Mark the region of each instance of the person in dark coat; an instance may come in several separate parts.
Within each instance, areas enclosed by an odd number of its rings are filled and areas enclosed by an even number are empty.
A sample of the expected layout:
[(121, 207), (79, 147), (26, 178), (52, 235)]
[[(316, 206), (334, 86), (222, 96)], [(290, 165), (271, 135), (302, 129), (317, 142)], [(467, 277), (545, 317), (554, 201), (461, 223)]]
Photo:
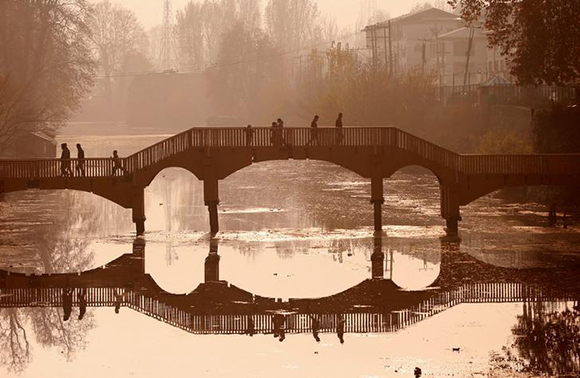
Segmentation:
[(61, 146), (62, 151), (61, 156), (61, 176), (66, 177), (71, 177), (73, 174), (71, 168), (71, 164), (70, 157), (71, 159), (70, 151), (68, 148), (66, 143), (62, 143)]
[(311, 123), (310, 128), (311, 126), (310, 133), (310, 139), (307, 144), (308, 145), (309, 145), (315, 141), (317, 146), (321, 145), (320, 144), (318, 137), (318, 124), (319, 116), (315, 115)]
[(342, 121), (343, 114), (339, 112), (338, 117), (335, 122), (335, 126), (337, 130), (337, 144), (341, 144), (343, 139), (343, 119)]
[(252, 146), (253, 142), (253, 140), (254, 130), (253, 130), (251, 125), (247, 125), (245, 132), (246, 146), (248, 147)]
[(81, 144), (76, 144), (77, 150), (77, 159), (78, 157), (77, 165), (75, 171), (80, 172), (80, 176), (83, 177), (85, 176), (85, 153), (81, 146)]
[(113, 171), (112, 176), (115, 176), (117, 170), (122, 170), (120, 171), (124, 174), (126, 173), (125, 169), (122, 165), (121, 159), (118, 154), (118, 151), (114, 149), (112, 158), (113, 162)]

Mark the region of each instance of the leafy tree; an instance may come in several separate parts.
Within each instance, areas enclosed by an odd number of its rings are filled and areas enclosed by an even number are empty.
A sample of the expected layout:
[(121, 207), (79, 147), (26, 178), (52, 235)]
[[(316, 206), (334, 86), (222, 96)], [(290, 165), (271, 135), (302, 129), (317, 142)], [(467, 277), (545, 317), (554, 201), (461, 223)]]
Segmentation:
[(456, 6), (461, 5), (461, 16), (470, 23), (485, 16), (484, 27), (490, 31), (489, 40), (490, 45), (498, 47), (503, 55), (507, 57), (511, 63), (511, 72), (521, 84), (555, 83), (561, 84), (580, 79), (580, 1), (576, 0), (450, 0), (449, 4)]
[(87, 29), (90, 11), (86, 0), (2, 0), (0, 4), (0, 147), (7, 145), (14, 137), (26, 132), (43, 130), (49, 131), (61, 126), (72, 112), (78, 108), (80, 99), (92, 85), (92, 76), (94, 72), (94, 63), (90, 51)]

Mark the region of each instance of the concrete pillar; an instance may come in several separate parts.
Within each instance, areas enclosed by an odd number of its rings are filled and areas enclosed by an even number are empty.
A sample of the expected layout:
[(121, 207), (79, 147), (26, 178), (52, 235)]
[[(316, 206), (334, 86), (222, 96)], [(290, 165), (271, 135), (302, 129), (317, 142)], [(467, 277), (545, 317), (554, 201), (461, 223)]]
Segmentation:
[(220, 257), (218, 254), (218, 244), (216, 239), (212, 238), (210, 241), (210, 251), (208, 255), (205, 260), (204, 267), (204, 272), (205, 282), (215, 282), (219, 281), (219, 265)]
[(381, 279), (384, 278), (384, 254), (382, 251), (382, 236), (374, 236), (374, 248), (373, 252), (371, 256), (371, 262), (372, 266), (371, 270), (373, 279), (377, 278)]
[(441, 213), (442, 217), (446, 220), (446, 230), (448, 234), (457, 234), (458, 230), (458, 223), (461, 219), (460, 213), (459, 196), (459, 190), (458, 185), (454, 184), (450, 185), (441, 185)]
[(379, 175), (375, 175), (371, 180), (371, 202), (374, 208), (374, 230), (377, 232), (382, 232), (382, 204), (384, 203), (383, 190), (383, 178)]
[(132, 217), (133, 221), (136, 225), (136, 232), (137, 236), (143, 235), (145, 231), (145, 224), (146, 218), (145, 213), (145, 209), (144, 188), (133, 188), (132, 207)]
[(204, 179), (204, 198), (205, 204), (208, 208), (210, 221), (210, 231), (212, 235), (216, 235), (219, 230), (219, 226), (217, 205), (219, 204), (219, 188), (217, 179), (209, 178), (211, 179)]

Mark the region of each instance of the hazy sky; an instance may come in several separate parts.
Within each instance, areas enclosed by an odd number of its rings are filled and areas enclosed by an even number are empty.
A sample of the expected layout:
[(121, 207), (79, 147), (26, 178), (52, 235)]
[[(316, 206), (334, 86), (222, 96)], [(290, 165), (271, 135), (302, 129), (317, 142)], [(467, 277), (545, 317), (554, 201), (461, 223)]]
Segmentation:
[[(340, 28), (354, 25), (358, 17), (360, 0), (315, 0), (322, 13), (333, 16)], [(136, 12), (144, 27), (148, 28), (161, 23), (163, 6), (164, 0), (112, 0)], [(409, 11), (414, 4), (426, 1), (412, 0), (376, 0), (377, 8), (388, 11), (393, 18)], [(191, 0), (172, 0), (174, 11), (182, 8)], [(261, 0), (263, 6), (269, 0)]]

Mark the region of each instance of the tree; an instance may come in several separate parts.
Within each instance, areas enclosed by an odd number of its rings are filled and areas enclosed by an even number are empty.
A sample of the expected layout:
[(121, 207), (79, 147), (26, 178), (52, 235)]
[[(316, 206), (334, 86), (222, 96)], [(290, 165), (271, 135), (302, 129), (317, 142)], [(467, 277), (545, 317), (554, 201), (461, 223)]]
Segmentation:
[(473, 22), (484, 16), (484, 27), (490, 31), (489, 44), (498, 47), (503, 55), (510, 59), (511, 65), (511, 74), (515, 76), (521, 84), (532, 84), (547, 83), (564, 84), (580, 79), (580, 13), (580, 0), (525, 0), (521, 1), (489, 0), (450, 0), (449, 4), (461, 7), (461, 15), (468, 22)]
[(12, 141), (14, 137), (30, 131), (49, 131), (61, 126), (72, 112), (78, 108), (80, 100), (92, 84), (92, 77), (94, 73), (94, 62), (91, 56), (87, 30), (87, 24), (90, 14), (86, 0), (0, 0), (0, 147), (4, 146)]
[(94, 6), (93, 11), (93, 16), (90, 20), (91, 39), (97, 51), (98, 61), (99, 65), (103, 71), (105, 79), (105, 89), (107, 97), (110, 101), (112, 97), (111, 82), (111, 75), (119, 71), (127, 55), (137, 52), (145, 35), (139, 23), (135, 14), (131, 11), (118, 5), (112, 5), (109, 0), (103, 0)]
[(177, 19), (176, 32), (179, 43), (179, 49), (182, 56), (182, 63), (189, 67), (200, 68), (216, 62), (218, 58), (219, 50), (223, 35), (234, 25), (238, 23), (242, 25), (245, 30), (254, 30), (260, 28), (261, 16), (258, 0), (206, 0), (202, 3), (190, 1), (183, 10), (177, 12), (176, 19)]
[(321, 41), (322, 31), (322, 20), (317, 5), (311, 0), (270, 0), (265, 9), (266, 33), (285, 51), (297, 51), (305, 47)]

